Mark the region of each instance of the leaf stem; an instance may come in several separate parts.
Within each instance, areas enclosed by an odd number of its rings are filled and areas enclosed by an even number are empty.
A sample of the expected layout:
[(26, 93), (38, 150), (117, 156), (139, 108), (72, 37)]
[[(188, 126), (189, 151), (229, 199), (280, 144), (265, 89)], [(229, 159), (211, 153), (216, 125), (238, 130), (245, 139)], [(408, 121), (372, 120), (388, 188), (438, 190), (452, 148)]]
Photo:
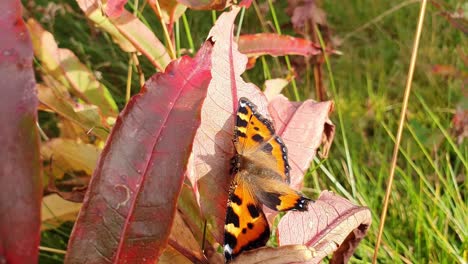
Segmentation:
[[(282, 34), (281, 31), (274, 7), (272, 3), (272, 0), (268, 0), (268, 2), (272, 16), (276, 31), (280, 35)], [(296, 101), (300, 101), (300, 95), (299, 95), (295, 79), (294, 75), (291, 79), (291, 82), (295, 99)], [(287, 56), (286, 54), (285, 59), (287, 66), (289, 72), (292, 73), (294, 72), (291, 65), (288, 54)]]
[(159, 3), (159, 0), (155, 0), (153, 1), (149, 1), (150, 5), (156, 13), (159, 18), (160, 22), (162, 26), (165, 38), (167, 42), (168, 48), (168, 53), (172, 60), (176, 59), (175, 53), (171, 38), (170, 37), (168, 32), (167, 27), (163, 19), (162, 14)]

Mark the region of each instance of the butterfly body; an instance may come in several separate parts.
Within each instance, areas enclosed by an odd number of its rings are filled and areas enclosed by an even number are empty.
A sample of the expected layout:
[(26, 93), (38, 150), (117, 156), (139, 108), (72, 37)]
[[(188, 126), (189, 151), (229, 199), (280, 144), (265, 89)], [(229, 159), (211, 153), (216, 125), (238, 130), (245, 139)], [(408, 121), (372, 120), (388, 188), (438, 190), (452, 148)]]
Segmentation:
[(307, 204), (311, 200), (289, 187), (289, 174), (290, 168), (287, 156), (287, 149), (281, 138), (276, 134), (272, 123), (256, 111), (256, 106), (245, 98), (240, 98), (233, 141), (237, 153), (232, 157), (230, 172), (233, 176), (228, 199), (225, 228), (224, 254), (227, 261), (231, 260), (244, 251), (264, 246), (268, 240), (270, 235), (269, 225), (262, 208), (262, 204), (276, 211), (296, 210), (301, 211), (307, 210)]

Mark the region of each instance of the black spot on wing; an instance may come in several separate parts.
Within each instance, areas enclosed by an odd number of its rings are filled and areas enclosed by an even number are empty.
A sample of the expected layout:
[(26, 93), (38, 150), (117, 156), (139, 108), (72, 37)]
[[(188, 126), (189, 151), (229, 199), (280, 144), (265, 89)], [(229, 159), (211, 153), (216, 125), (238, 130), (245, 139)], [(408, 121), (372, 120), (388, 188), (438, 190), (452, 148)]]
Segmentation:
[(242, 199), (234, 193), (232, 193), (230, 198), (232, 202), (233, 202), (240, 206), (242, 203)]
[(239, 217), (233, 210), (231, 206), (229, 206), (227, 207), (226, 220), (226, 224), (228, 224), (232, 223), (235, 227), (239, 228), (240, 226)]
[(269, 192), (265, 192), (262, 196), (261, 202), (268, 207), (273, 210), (278, 211), (277, 206), (281, 204), (281, 201), (279, 197), (280, 195), (279, 193)]
[(256, 218), (260, 216), (259, 209), (260, 208), (258, 208), (253, 204), (248, 204), (247, 206), (249, 213), (250, 214), (252, 218)]
[(271, 121), (264, 117), (258, 112), (257, 111), (257, 106), (244, 97), (241, 97), (239, 101), (239, 107), (238, 112), (245, 114), (249, 113), (248, 112), (247, 107), (240, 106), (243, 105), (247, 105), (252, 110), (252, 114), (259, 119), (260, 123), (261, 122), (267, 127), (271, 134), (274, 134), (275, 132), (273, 125)]
[(270, 236), (270, 230), (268, 224), (265, 229), (257, 238), (241, 248), (239, 253), (236, 254), (236, 256), (241, 252), (243, 251), (250, 250), (261, 247), (265, 246)]
[(264, 139), (261, 135), (257, 134), (256, 134), (252, 136), (252, 139), (255, 141), (260, 143), (264, 141)]
[(247, 230), (246, 228), (243, 228), (242, 231), (243, 234), (246, 234)]
[(246, 134), (238, 130), (235, 131), (235, 136), (240, 137), (246, 138), (248, 136)]
[(248, 223), (247, 226), (249, 229), (253, 229), (254, 225), (252, 223)]
[(246, 115), (247, 113), (248, 115), (248, 109), (245, 107), (239, 105), (238, 112)]
[(259, 128), (258, 127), (254, 127), (254, 130), (259, 131)]
[(236, 122), (236, 126), (241, 127), (246, 127), (248, 124), (248, 122), (240, 117), (241, 116), (237, 116)]
[(268, 153), (270, 153), (271, 154), (273, 149), (272, 145), (269, 143), (266, 144), (262, 147), (262, 151)]

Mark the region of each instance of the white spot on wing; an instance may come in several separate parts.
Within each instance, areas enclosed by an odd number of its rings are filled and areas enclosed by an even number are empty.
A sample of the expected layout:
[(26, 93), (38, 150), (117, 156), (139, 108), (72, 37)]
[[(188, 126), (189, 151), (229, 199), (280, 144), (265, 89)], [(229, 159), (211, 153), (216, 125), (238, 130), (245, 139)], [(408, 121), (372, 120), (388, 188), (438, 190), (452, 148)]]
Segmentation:
[(230, 255), (232, 255), (232, 248), (227, 244), (225, 245), (224, 246), (224, 252)]

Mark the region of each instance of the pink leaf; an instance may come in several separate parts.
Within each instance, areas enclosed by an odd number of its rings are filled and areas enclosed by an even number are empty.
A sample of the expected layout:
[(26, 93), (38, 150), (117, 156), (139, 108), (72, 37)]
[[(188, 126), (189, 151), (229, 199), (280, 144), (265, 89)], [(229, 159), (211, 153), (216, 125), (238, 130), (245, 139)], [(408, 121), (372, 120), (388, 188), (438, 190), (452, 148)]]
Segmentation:
[(324, 191), (316, 202), (309, 205), (309, 210), (306, 212), (289, 212), (282, 218), (278, 226), (279, 245), (285, 245), (302, 244), (314, 248), (316, 253), (312, 261), (307, 263), (319, 263), (324, 257), (333, 252), (334, 254), (331, 263), (346, 263), (352, 255), (357, 246), (366, 234), (371, 223), (371, 214), (369, 208), (353, 205), (347, 200), (328, 191)]
[(210, 78), (212, 42), (207, 41), (195, 58), (184, 57), (171, 63), (163, 74), (157, 74), (147, 81), (141, 93), (133, 98), (120, 115), (104, 148), (90, 184), (81, 210), (70, 239), (66, 261), (70, 263), (154, 263), (167, 245), (173, 223), (177, 202), (185, 174), (187, 161), (192, 150), (193, 139), (200, 122), (200, 110)]
[[(229, 173), (229, 162), (234, 154), (232, 139), (234, 124), (233, 118), (236, 112), (238, 98), (242, 96), (247, 97), (258, 106), (258, 111), (270, 119), (270, 112), (276, 125), (277, 132), (284, 137), (287, 148), (291, 143), (290, 161), (293, 165), (294, 172), (293, 181), (295, 187), (300, 186), (303, 174), (314, 154), (316, 148), (322, 141), (325, 128), (324, 122), (328, 120), (328, 116), (331, 106), (330, 102), (318, 104), (311, 101), (295, 104), (287, 102), (285, 108), (275, 104), (269, 106), (265, 97), (257, 87), (252, 84), (245, 83), (239, 75), (245, 71), (247, 58), (237, 50), (237, 45), (233, 40), (233, 23), (239, 9), (233, 6), (233, 10), (222, 14), (208, 36), (216, 43), (213, 50), (212, 65), (212, 80), (208, 89), (208, 94), (202, 109), (202, 122), (195, 138), (193, 168), (189, 175), (195, 190), (197, 192), (200, 206), (212, 233), (218, 242), (222, 242), (228, 187), (231, 180)], [(296, 135), (308, 135), (310, 139), (295, 139)], [(285, 112), (281, 115), (276, 114), (281, 111)], [(320, 111), (319, 113), (310, 112), (315, 110)], [(301, 143), (305, 146), (294, 146)]]
[(311, 162), (316, 153), (317, 148), (324, 143), (323, 155), (328, 154), (328, 149), (334, 137), (334, 126), (329, 119), (328, 114), (333, 110), (333, 104), (331, 101), (321, 102), (316, 102), (312, 100), (307, 100), (303, 102), (291, 102), (285, 96), (280, 95), (270, 101), (269, 109), (276, 126), (276, 133), (281, 136), (288, 149), (288, 155), (291, 168), (291, 181), (290, 185), (294, 188), (300, 190), (302, 187), (303, 177)]
[[(80, 62), (76, 56), (71, 50), (59, 48), (55, 40), (53, 35), (49, 32), (43, 29), (39, 23), (33, 19), (28, 19), (27, 24), (32, 40), (35, 56), (41, 63), (41, 67), (44, 73), (51, 76), (69, 89), (71, 92), (87, 102), (98, 106), (104, 116), (116, 116), (118, 111), (117, 106), (108, 89), (103, 84), (98, 81), (93, 72)], [(55, 104), (54, 99), (51, 103)]]
[(111, 18), (115, 18), (121, 15), (124, 10), (124, 7), (128, 0), (109, 0), (106, 5), (105, 10), (106, 15)]
[(0, 74), (2, 94), (0, 98), (0, 143), (1, 147), (0, 156), (0, 263), (36, 263), (38, 258), (38, 250), (40, 235), (40, 212), (42, 196), (42, 190), (39, 149), (39, 138), (36, 126), (38, 101), (36, 96), (35, 81), (32, 63), (33, 55), (31, 40), (22, 17), (21, 1), (6, 1), (0, 1), (0, 29), (1, 33), (0, 50)]
[(267, 102), (259, 89), (252, 84), (245, 83), (239, 75), (244, 72), (247, 58), (237, 50), (237, 45), (233, 40), (234, 21), (240, 8), (234, 7), (232, 11), (223, 13), (209, 33), (209, 37), (215, 42), (212, 57), (212, 80), (208, 88), (208, 93), (202, 109), (202, 123), (195, 137), (193, 170), (189, 174), (192, 184), (197, 192), (201, 209), (210, 226), (217, 241), (223, 242), (223, 230), (229, 181), (231, 180), (228, 174), (230, 160), (233, 154), (232, 136), (234, 124), (233, 115), (237, 106), (237, 101), (240, 96), (247, 96), (257, 104), (261, 113), (267, 114)]

